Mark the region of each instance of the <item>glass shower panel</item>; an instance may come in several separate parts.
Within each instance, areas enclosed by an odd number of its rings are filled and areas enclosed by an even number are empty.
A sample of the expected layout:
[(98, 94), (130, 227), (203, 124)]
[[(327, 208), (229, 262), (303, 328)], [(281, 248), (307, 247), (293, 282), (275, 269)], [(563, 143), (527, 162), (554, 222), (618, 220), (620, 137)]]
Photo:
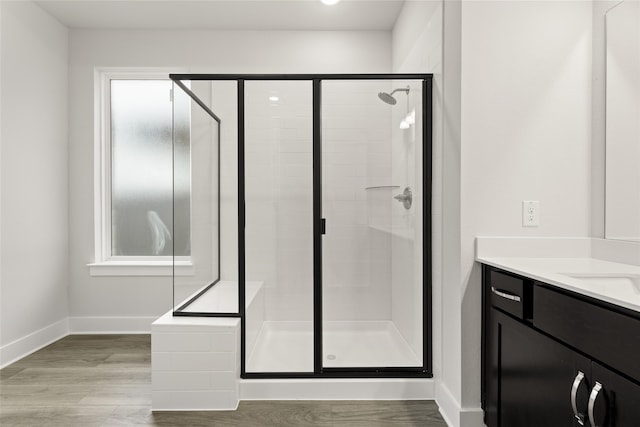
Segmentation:
[(245, 86), (245, 143), (244, 147), (246, 219), (245, 228), (246, 308), (245, 316), (246, 372), (314, 372), (313, 338), (313, 242), (312, 85), (310, 81), (246, 81)]
[(174, 248), (174, 284), (173, 293), (174, 313), (189, 314), (238, 313), (237, 284), (219, 282), (220, 276), (220, 134), (221, 119), (212, 110), (213, 99), (216, 95), (212, 81), (180, 81), (173, 84), (173, 215), (172, 236), (168, 236)]
[(326, 233), (323, 237), (323, 366), (327, 368), (418, 367), (423, 365), (422, 268), (422, 81), (323, 81), (322, 86), (322, 209), (326, 224)]

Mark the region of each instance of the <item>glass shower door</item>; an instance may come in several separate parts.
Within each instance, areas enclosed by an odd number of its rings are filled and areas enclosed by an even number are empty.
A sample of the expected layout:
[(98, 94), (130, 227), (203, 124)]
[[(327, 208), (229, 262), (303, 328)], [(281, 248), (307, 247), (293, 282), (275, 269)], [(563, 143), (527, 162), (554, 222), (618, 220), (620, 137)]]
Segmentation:
[(322, 82), (322, 215), (326, 220), (326, 233), (323, 237), (322, 266), (322, 367), (327, 368), (376, 368), (423, 367), (422, 193), (422, 81), (360, 80), (332, 80)]

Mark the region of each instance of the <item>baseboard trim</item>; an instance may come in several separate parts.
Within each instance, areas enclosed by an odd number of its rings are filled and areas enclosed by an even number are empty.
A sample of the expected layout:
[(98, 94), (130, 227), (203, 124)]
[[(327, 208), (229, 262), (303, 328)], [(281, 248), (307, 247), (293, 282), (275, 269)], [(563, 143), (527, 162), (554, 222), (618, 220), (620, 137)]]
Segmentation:
[(0, 347), (0, 368), (3, 368), (29, 355), (54, 342), (68, 335), (69, 329), (68, 319), (65, 318), (61, 320), (38, 330), (5, 345)]
[(319, 379), (280, 379), (240, 380), (240, 400), (294, 400), (298, 399), (311, 400), (435, 400), (434, 380), (430, 379)]
[(436, 400), (438, 404), (440, 413), (449, 427), (458, 427), (460, 424), (460, 405), (446, 386), (440, 380), (436, 387)]
[(0, 369), (5, 367), (19, 360), (68, 335), (89, 334), (151, 334), (151, 325), (158, 317), (68, 317), (0, 347)]
[(150, 317), (113, 317), (69, 317), (69, 333), (74, 335), (83, 334), (151, 334), (151, 324), (160, 316)]
[(484, 426), (484, 419), (483, 412), (481, 408), (462, 408), (460, 414), (460, 427), (480, 427)]
[(483, 413), (481, 408), (463, 408), (447, 387), (442, 382), (438, 382), (436, 389), (436, 400), (441, 414), (448, 426), (453, 427), (480, 427), (484, 426)]

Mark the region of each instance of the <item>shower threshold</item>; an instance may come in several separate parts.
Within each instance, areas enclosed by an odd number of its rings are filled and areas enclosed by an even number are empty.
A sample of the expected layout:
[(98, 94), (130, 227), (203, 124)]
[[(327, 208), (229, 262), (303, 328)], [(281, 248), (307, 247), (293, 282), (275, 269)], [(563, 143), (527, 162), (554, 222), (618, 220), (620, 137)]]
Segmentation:
[[(411, 348), (392, 321), (325, 321), (324, 325), (323, 338), (323, 366), (327, 368), (398, 367), (421, 367), (421, 359)], [(246, 367), (246, 372), (313, 372), (314, 366), (313, 325), (311, 321), (304, 322), (280, 321), (264, 321), (257, 337), (255, 346), (248, 359)]]

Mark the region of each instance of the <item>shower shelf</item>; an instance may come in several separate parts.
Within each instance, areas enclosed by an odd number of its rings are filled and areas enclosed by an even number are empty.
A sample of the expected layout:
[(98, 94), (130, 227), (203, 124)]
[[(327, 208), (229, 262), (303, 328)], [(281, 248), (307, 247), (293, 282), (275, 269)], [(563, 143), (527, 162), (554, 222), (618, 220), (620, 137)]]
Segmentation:
[(365, 187), (365, 190), (370, 190), (389, 189), (393, 189), (400, 188), (400, 186), (398, 185), (386, 185), (382, 186), (373, 186)]
[(377, 225), (371, 225), (370, 223), (369, 228), (377, 231), (382, 232), (393, 235), (393, 236), (401, 238), (408, 240), (415, 240), (415, 230), (407, 228), (399, 228), (385, 227)]

